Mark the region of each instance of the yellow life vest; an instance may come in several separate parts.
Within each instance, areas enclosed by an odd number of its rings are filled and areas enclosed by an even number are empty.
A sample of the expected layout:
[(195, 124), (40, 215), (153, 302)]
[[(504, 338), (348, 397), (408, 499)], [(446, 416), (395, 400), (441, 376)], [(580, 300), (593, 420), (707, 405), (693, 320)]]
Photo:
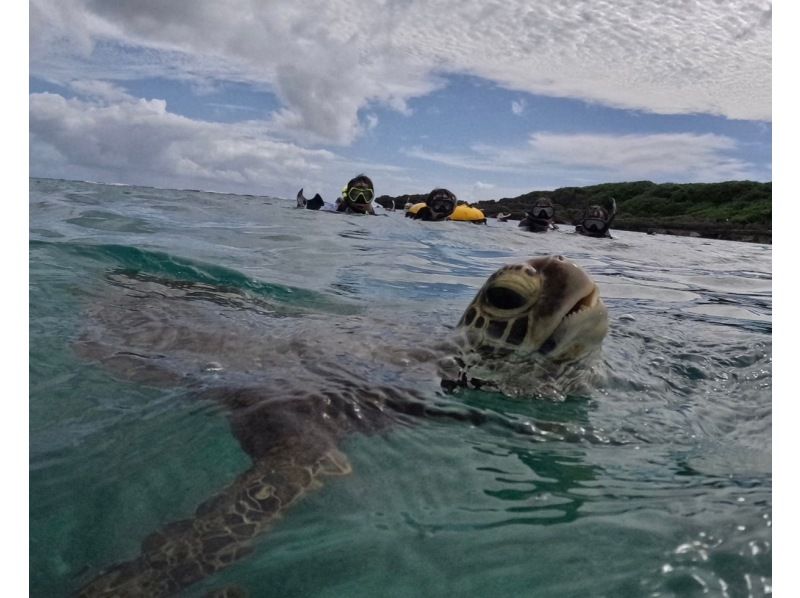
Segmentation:
[(418, 203), (414, 204), (405, 210), (409, 213), (411, 214), (415, 214), (421, 209), (427, 205), (423, 202)]
[(486, 221), (485, 215), (480, 209), (464, 204), (459, 204), (449, 218), (450, 219), (456, 221), (467, 221), (477, 223), (482, 223)]
[[(465, 204), (460, 204), (456, 206), (454, 212), (446, 219), (456, 221), (467, 221), (477, 223), (483, 223), (486, 219), (485, 215), (480, 209), (469, 206)], [(427, 206), (424, 202), (420, 202), (413, 205), (406, 210), (408, 213), (415, 214), (421, 209)]]

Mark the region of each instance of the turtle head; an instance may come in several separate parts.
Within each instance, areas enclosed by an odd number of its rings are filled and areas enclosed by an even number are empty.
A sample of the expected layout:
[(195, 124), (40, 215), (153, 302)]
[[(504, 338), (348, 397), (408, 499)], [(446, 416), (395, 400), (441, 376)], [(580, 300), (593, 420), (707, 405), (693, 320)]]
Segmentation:
[(455, 359), (461, 370), (460, 379), (491, 382), (500, 387), (505, 383), (525, 380), (529, 386), (532, 377), (560, 377), (565, 368), (579, 366), (598, 352), (608, 329), (607, 311), (600, 297), (598, 287), (580, 267), (560, 256), (548, 256), (502, 267), (490, 276), (465, 311), (457, 326), (460, 357)]

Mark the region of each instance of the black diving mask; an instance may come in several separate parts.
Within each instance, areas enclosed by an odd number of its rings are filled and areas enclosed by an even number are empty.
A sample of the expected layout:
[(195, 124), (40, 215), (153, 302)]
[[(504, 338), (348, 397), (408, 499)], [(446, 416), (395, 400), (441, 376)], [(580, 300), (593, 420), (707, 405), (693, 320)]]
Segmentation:
[(433, 198), (427, 204), (431, 211), (438, 215), (442, 215), (446, 216), (451, 214), (455, 210), (456, 204), (455, 199), (446, 195), (441, 195)]
[(554, 208), (549, 206), (540, 206), (538, 207), (534, 207), (533, 214), (534, 218), (548, 220), (553, 218), (554, 212)]
[(585, 230), (592, 232), (599, 232), (603, 231), (606, 227), (606, 222), (603, 220), (595, 218), (588, 218), (583, 221), (583, 226)]

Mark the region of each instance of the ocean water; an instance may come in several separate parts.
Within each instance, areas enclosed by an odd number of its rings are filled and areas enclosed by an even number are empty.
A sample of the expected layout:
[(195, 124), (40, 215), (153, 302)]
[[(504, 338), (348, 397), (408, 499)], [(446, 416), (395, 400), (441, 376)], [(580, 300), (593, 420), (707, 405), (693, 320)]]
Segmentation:
[[(182, 592), (195, 597), (233, 584), (255, 597), (333, 596), (763, 596), (771, 594), (771, 426), (771, 246), (613, 231), (614, 240), (580, 237), (567, 228), (542, 235), (520, 232), (513, 223), (422, 223), (392, 213), (382, 218), (293, 210), (293, 201), (274, 198), (30, 179), (30, 594), (45, 597), (71, 595), (106, 567), (137, 557), (144, 537), (170, 522), (191, 517), (196, 508), (250, 465), (218, 403), (197, 396), (196, 377), (221, 388), (261, 385), (272, 394), (298, 395), (382, 386), (402, 389), (458, 413), (484, 414), (485, 425), (454, 418), (403, 418), (371, 434), (348, 434), (338, 446), (351, 462), (353, 474), (326, 479), (256, 541), (252, 554)], [(590, 395), (559, 401), (510, 398), (477, 390), (445, 395), (424, 365), (424, 348), (451, 329), (485, 278), (502, 264), (551, 253), (563, 255), (584, 267), (597, 282), (609, 311), (610, 333), (603, 346), (602, 377)], [(158, 355), (169, 376), (140, 377), (104, 366), (85, 347), (87, 337), (120, 351), (142, 330), (157, 330), (162, 347), (190, 346), (184, 353)], [(259, 367), (222, 367), (257, 354)]]

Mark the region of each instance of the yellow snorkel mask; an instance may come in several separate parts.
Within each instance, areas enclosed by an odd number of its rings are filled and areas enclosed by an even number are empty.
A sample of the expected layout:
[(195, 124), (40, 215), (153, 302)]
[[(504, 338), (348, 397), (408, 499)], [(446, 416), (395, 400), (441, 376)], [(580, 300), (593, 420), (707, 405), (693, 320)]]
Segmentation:
[(365, 175), (361, 174), (350, 180), (342, 192), (342, 200), (352, 211), (361, 212), (370, 211), (371, 203), (374, 197), (374, 187), (371, 180)]
[(371, 188), (354, 187), (346, 190), (346, 196), (349, 201), (354, 204), (363, 204), (361, 205), (369, 204), (372, 200), (374, 196), (374, 192)]

